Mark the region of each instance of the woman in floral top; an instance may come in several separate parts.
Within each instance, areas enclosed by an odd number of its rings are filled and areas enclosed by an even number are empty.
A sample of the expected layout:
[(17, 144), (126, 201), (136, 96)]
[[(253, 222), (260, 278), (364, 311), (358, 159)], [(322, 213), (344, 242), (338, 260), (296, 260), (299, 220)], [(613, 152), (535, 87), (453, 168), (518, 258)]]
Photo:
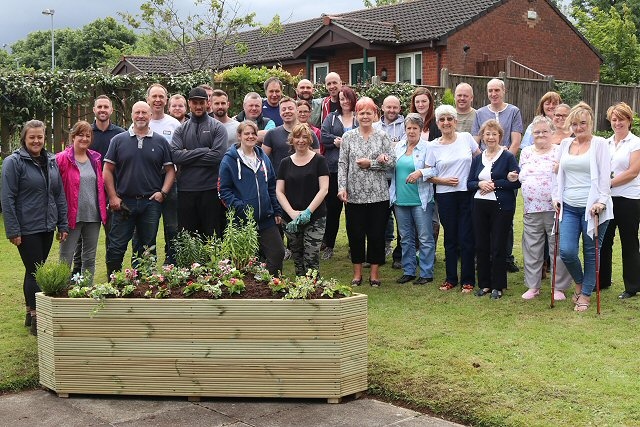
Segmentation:
[[(545, 234), (549, 244), (549, 253), (554, 254), (555, 240), (553, 227), (555, 211), (552, 202), (552, 193), (560, 147), (551, 142), (555, 128), (550, 119), (543, 116), (536, 116), (531, 124), (532, 130), (533, 144), (524, 148), (521, 153), (519, 179), (522, 185), (524, 205), (524, 216), (523, 220), (524, 228), (522, 240), (525, 284), (529, 289), (522, 295), (522, 299), (529, 300), (537, 297), (540, 293), (544, 254)], [(556, 261), (556, 286), (554, 294), (554, 300), (562, 300), (566, 299), (564, 292), (569, 286), (571, 278), (558, 255)]]
[[(371, 265), (369, 284), (375, 287), (380, 286), (379, 267), (385, 260), (384, 236), (389, 200), (388, 184), (386, 178), (386, 170), (396, 165), (390, 138), (385, 132), (374, 129), (372, 123), (378, 120), (377, 107), (371, 98), (363, 97), (356, 104), (356, 113), (359, 127), (345, 133), (342, 140), (338, 164), (338, 198), (346, 204), (345, 213), (347, 235), (351, 252), (351, 258), (354, 268), (352, 284), (356, 286), (362, 283), (362, 263), (368, 261)], [(366, 241), (366, 258), (365, 255), (365, 239)]]

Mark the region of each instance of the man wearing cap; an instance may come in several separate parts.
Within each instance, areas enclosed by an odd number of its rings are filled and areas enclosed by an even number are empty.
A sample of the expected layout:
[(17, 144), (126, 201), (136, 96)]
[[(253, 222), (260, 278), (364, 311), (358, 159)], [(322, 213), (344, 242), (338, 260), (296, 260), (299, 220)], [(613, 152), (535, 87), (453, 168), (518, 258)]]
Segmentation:
[(219, 166), (227, 147), (227, 131), (221, 123), (207, 114), (208, 96), (207, 91), (199, 86), (190, 91), (188, 101), (191, 117), (175, 131), (170, 145), (174, 163), (178, 166), (178, 177), (177, 181), (179, 205), (178, 210), (178, 220), (179, 228), (209, 237), (215, 235), (222, 237), (223, 212), (217, 191), (217, 185)]

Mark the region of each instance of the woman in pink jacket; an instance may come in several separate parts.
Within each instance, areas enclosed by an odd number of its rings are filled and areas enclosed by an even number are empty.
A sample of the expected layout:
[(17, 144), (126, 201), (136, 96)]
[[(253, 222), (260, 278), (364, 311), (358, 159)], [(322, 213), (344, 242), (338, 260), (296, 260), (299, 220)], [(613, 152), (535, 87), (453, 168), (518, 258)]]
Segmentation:
[(58, 164), (65, 192), (68, 208), (69, 235), (67, 239), (60, 244), (60, 259), (71, 265), (78, 240), (82, 238), (81, 271), (85, 274), (87, 269), (93, 279), (95, 272), (95, 258), (101, 223), (106, 223), (106, 198), (102, 174), (101, 155), (97, 152), (89, 149), (93, 137), (91, 125), (85, 121), (79, 121), (73, 127), (70, 133), (70, 143), (68, 148), (56, 155), (56, 160)]

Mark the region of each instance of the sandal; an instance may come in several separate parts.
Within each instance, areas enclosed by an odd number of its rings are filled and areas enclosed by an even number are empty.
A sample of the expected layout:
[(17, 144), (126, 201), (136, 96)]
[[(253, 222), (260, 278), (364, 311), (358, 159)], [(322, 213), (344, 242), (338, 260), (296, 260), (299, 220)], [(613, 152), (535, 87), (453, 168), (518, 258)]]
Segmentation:
[(472, 293), (474, 289), (474, 285), (470, 284), (463, 284), (461, 292), (464, 293)]
[(475, 292), (475, 296), (481, 297), (492, 292), (490, 288), (480, 288)]
[(574, 311), (579, 312), (583, 312), (587, 311), (590, 305), (590, 297), (584, 296), (586, 295), (581, 295), (578, 299), (574, 307)]
[(351, 281), (351, 285), (354, 286), (360, 286), (362, 282), (362, 278), (358, 279), (354, 279)]
[(381, 281), (380, 280), (372, 279), (370, 277), (369, 282), (370, 286), (375, 287), (379, 287), (381, 285)]
[(572, 296), (572, 301), (574, 305), (577, 304), (578, 301), (581, 294), (574, 291), (573, 295)]
[(448, 291), (456, 287), (457, 285), (451, 283), (447, 281), (446, 281), (438, 288), (442, 291)]

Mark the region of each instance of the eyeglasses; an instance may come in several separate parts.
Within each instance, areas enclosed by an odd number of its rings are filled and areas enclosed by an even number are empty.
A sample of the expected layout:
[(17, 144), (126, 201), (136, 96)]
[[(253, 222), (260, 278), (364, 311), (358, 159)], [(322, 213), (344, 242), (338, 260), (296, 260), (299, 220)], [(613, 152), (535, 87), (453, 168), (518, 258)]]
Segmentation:
[(455, 120), (454, 118), (450, 116), (445, 116), (447, 117), (441, 117), (437, 120), (440, 122), (443, 122), (448, 121), (446, 122), (451, 122)]
[(545, 135), (551, 132), (548, 130), (543, 130), (541, 131), (534, 131), (531, 133), (535, 136)]
[(554, 117), (559, 118), (564, 118), (568, 117), (568, 114), (562, 114), (556, 113), (555, 112)]

